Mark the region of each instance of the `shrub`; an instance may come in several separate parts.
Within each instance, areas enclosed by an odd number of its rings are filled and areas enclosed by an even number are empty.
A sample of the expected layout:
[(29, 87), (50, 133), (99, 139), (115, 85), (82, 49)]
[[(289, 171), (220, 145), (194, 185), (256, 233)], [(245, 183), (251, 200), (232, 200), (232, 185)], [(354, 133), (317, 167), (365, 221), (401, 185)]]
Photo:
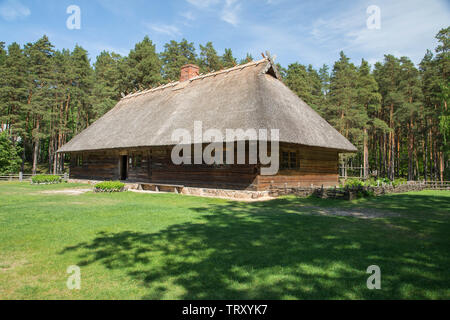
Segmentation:
[(349, 188), (357, 188), (362, 187), (364, 186), (364, 182), (358, 179), (354, 179), (353, 178), (346, 180), (344, 187)]
[(407, 179), (403, 178), (398, 178), (400, 179), (395, 179), (392, 183), (394, 187), (396, 187), (400, 185), (405, 184), (407, 181)]
[(373, 187), (377, 186), (377, 182), (376, 182), (375, 178), (372, 177), (368, 179), (364, 182), (364, 186), (369, 187)]
[(35, 184), (54, 184), (59, 183), (62, 181), (60, 176), (50, 175), (37, 175), (32, 177), (32, 183)]
[(125, 184), (118, 181), (104, 181), (106, 182), (102, 182), (95, 185), (95, 191), (98, 192), (119, 192), (123, 191)]
[(19, 171), (21, 162), (22, 162), (20, 156), (19, 157), (20, 148), (16, 146), (12, 143), (10, 138), (5, 131), (0, 132), (0, 175), (7, 174), (16, 173)]
[(376, 183), (380, 186), (382, 186), (383, 182), (385, 184), (390, 184), (392, 181), (390, 179), (386, 178), (380, 178), (376, 180)]

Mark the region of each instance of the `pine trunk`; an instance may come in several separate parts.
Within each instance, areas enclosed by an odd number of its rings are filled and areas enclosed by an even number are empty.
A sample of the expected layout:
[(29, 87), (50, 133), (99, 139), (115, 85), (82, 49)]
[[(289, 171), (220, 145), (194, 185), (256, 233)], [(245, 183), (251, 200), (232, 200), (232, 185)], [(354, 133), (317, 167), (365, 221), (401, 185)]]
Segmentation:
[(38, 154), (39, 146), (39, 135), (40, 123), (39, 118), (37, 118), (36, 123), (36, 135), (34, 139), (33, 158), (32, 174), (35, 175), (37, 171)]
[(364, 154), (363, 158), (364, 174), (364, 175), (365, 180), (368, 176), (369, 172), (369, 160), (368, 141), (367, 130), (368, 129), (364, 128)]

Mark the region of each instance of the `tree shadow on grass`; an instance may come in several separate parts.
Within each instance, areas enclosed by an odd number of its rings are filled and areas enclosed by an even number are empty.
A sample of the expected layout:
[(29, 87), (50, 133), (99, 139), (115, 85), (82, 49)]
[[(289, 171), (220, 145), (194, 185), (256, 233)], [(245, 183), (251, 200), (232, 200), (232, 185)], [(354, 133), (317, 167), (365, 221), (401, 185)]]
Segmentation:
[[(420, 239), (410, 234), (412, 230), (399, 231), (386, 228), (385, 222), (364, 220), (346, 217), (322, 217), (302, 214), (295, 199), (288, 198), (265, 202), (250, 203), (229, 202), (201, 207), (185, 208), (200, 213), (197, 221), (173, 225), (156, 233), (126, 231), (114, 233), (101, 232), (91, 241), (66, 248), (61, 254), (74, 251), (80, 256), (79, 266), (99, 263), (110, 269), (120, 270), (139, 282), (147, 290), (144, 299), (291, 299), (443, 298), (448, 294), (449, 280), (447, 274), (449, 259), (442, 251), (448, 243), (442, 243), (433, 250), (420, 250), (435, 244), (432, 240)], [(368, 290), (366, 268), (372, 264), (379, 265), (382, 271), (382, 290)]]

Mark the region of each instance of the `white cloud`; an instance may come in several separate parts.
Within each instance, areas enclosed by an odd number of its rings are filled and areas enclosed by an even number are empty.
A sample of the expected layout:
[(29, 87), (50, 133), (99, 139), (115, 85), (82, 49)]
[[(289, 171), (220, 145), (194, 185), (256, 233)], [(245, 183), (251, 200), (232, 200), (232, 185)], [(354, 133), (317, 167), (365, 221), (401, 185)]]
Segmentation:
[(187, 0), (187, 2), (199, 8), (207, 8), (217, 4), (220, 1), (218, 0)]
[(370, 61), (383, 60), (383, 55), (389, 53), (409, 56), (416, 64), (423, 57), (426, 48), (433, 49), (435, 45), (434, 36), (440, 29), (446, 27), (450, 18), (450, 12), (447, 5), (440, 1), (428, 1), (425, 6), (421, 0), (411, 0), (407, 2), (399, 1), (379, 1), (378, 5), (381, 10), (381, 29), (368, 29), (365, 22), (369, 16), (366, 12), (367, 7), (359, 6), (338, 16), (316, 19), (310, 32), (312, 39), (325, 48), (332, 48), (351, 52), (358, 51)]
[(144, 23), (144, 26), (148, 28), (149, 29), (161, 34), (165, 34), (173, 37), (181, 34), (180, 30), (175, 26), (174, 25), (160, 24), (154, 24)]
[(17, 0), (8, 0), (6, 1), (0, 5), (0, 16), (4, 19), (8, 21), (12, 21), (17, 19), (20, 18), (24, 18), (30, 15), (31, 13), (30, 9), (22, 4)]
[(241, 9), (241, 5), (240, 0), (186, 0), (187, 2), (201, 10), (211, 13), (217, 14), (221, 20), (226, 22), (236, 27), (239, 23), (239, 13)]
[(191, 11), (186, 11), (188, 12), (184, 12), (180, 13), (180, 17), (181, 16), (188, 20), (192, 21), (196, 19), (194, 15)]
[(236, 0), (225, 0), (225, 5), (222, 12), (221, 17), (222, 20), (234, 26), (236, 26), (239, 22), (239, 20), (238, 15), (241, 8), (241, 4)]

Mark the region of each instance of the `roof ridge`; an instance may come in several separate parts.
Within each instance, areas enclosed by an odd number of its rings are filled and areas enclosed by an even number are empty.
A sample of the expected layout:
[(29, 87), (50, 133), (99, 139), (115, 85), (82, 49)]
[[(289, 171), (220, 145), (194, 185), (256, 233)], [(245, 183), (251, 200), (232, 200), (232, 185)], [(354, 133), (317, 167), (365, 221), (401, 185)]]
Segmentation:
[[(190, 82), (221, 74), (243, 69), (250, 66), (256, 66), (264, 62), (270, 62), (268, 58), (264, 58), (256, 61), (251, 61), (245, 64), (237, 65), (230, 68), (224, 69), (218, 71), (214, 71), (206, 74), (201, 74), (197, 76), (187, 80), (185, 80)], [(182, 82), (178, 81), (174, 81), (169, 83), (152, 88), (147, 89), (129, 94), (120, 100), (124, 100), (142, 95), (148, 93), (164, 89), (169, 87), (173, 87)]]

